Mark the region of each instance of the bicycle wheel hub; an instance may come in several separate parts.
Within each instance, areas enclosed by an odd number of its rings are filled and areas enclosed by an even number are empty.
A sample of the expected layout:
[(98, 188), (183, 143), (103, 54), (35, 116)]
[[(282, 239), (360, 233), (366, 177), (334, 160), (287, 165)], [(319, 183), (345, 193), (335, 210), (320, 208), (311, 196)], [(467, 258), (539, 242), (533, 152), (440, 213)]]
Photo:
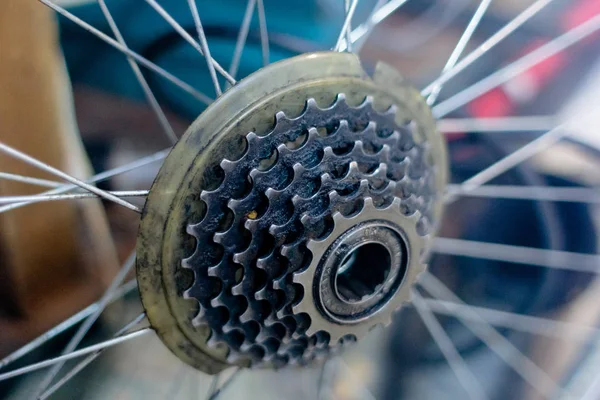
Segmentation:
[(139, 230), (137, 273), (141, 295), (149, 320), (165, 344), (183, 361), (212, 374), (232, 365), (274, 367), (315, 362), (365, 334), (374, 326), (389, 323), (392, 314), (409, 298), (411, 286), (425, 267), (425, 258), (434, 228), (440, 219), (442, 192), (447, 174), (445, 146), (429, 110), (417, 91), (406, 85), (395, 71), (380, 63), (371, 79), (364, 73), (354, 54), (314, 53), (272, 64), (238, 83), (201, 114), (168, 156), (148, 196)]

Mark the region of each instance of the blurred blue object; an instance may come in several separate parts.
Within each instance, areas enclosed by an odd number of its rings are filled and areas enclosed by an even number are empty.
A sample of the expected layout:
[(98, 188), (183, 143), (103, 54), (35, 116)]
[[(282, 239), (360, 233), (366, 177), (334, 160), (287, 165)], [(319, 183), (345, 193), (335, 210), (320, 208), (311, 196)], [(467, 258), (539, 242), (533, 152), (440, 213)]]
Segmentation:
[[(215, 95), (204, 58), (188, 43), (148, 4), (139, 0), (105, 0), (116, 23), (130, 48), (164, 68), (171, 73), (211, 97)], [(342, 0), (289, 0), (283, 1), (265, 0), (265, 10), (270, 42), (270, 61), (274, 62), (306, 51), (325, 50), (331, 48), (335, 42), (344, 18)], [(143, 100), (143, 94), (124, 56), (118, 51), (65, 19), (61, 17), (61, 40), (70, 75), (74, 84), (84, 84), (130, 99)], [(247, 5), (246, 0), (203, 0), (197, 4), (212, 55), (226, 70), (230, 66), (239, 30)], [(188, 118), (194, 118), (205, 106), (191, 96), (155, 74), (145, 71), (148, 80), (159, 101), (172, 111)], [(258, 15), (255, 8), (246, 45), (243, 52), (237, 78), (243, 78), (262, 66), (262, 57), (259, 33)], [(192, 15), (186, 1), (162, 1), (161, 5), (193, 38), (197, 37)], [(93, 2), (68, 9), (82, 19), (112, 37), (112, 33), (98, 4)], [(364, 21), (374, 5), (374, 1), (363, 1), (355, 16), (355, 21)], [(226, 81), (220, 77), (221, 85)]]

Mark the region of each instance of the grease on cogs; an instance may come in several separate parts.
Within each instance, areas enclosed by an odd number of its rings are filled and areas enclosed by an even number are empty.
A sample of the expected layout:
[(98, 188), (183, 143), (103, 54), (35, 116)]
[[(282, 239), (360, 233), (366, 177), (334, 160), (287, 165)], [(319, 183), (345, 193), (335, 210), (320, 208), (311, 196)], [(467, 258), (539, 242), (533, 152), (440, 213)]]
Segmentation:
[(167, 346), (183, 360), (207, 372), (216, 372), (230, 365), (278, 367), (289, 364), (306, 364), (320, 359), (367, 333), (375, 325), (387, 325), (392, 315), (409, 297), (410, 288), (424, 268), (424, 255), (441, 212), (441, 191), (446, 179), (446, 154), (427, 107), (417, 92), (405, 85), (397, 74), (381, 64), (372, 79), (365, 76), (355, 57), (349, 54), (318, 53), (287, 60), (255, 73), (222, 96), (198, 118), (167, 158), (148, 197), (140, 229), (138, 245), (138, 277), (142, 299), (151, 323)]

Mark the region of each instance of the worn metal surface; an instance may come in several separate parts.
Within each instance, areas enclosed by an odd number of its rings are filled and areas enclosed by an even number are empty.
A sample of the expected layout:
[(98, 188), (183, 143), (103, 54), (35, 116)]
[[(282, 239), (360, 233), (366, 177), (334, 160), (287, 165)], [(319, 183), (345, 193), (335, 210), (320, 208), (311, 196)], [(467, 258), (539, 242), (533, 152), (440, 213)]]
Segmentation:
[[(232, 363), (244, 366), (279, 366), (289, 363), (307, 363), (339, 348), (338, 338), (361, 335), (373, 324), (387, 321), (392, 311), (406, 298), (402, 295), (423, 267), (421, 257), (441, 214), (441, 194), (447, 175), (445, 148), (428, 108), (416, 90), (406, 85), (393, 69), (379, 64), (372, 79), (365, 75), (355, 55), (329, 52), (305, 55), (274, 64), (250, 76), (221, 97), (196, 120), (166, 160), (148, 197), (138, 235), (138, 276), (140, 291), (149, 319), (164, 343), (183, 361), (212, 374)], [(348, 230), (377, 218), (401, 239), (382, 240), (385, 244), (404, 248), (406, 266), (392, 266), (388, 284), (379, 285), (375, 293), (349, 307), (348, 300), (327, 289), (320, 266), (329, 256), (328, 247)], [(335, 302), (331, 294), (338, 297), (336, 312), (343, 310), (343, 321), (330, 318)], [(336, 266), (330, 263), (328, 277)]]

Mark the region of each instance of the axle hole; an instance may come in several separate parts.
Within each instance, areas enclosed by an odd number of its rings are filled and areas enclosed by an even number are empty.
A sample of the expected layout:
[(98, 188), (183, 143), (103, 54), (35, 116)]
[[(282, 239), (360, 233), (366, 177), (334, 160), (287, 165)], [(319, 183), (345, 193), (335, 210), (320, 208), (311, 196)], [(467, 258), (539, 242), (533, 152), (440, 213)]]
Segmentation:
[(337, 271), (335, 277), (335, 287), (337, 294), (341, 300), (351, 303), (356, 303), (371, 297), (379, 291), (389, 274), (391, 267), (391, 257), (390, 253), (386, 247), (379, 243), (367, 243), (356, 248), (346, 256)]

